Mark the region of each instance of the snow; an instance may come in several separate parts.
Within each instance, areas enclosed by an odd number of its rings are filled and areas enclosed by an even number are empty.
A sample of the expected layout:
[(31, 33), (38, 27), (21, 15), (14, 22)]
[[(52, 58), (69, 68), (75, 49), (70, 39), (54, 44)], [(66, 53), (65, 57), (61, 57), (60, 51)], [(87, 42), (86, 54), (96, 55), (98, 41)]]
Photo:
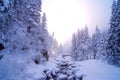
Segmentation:
[[(10, 65), (6, 63), (6, 67), (5, 65), (0, 67), (1, 70), (5, 69), (3, 70), (5, 71), (0, 71), (3, 73), (0, 73), (0, 80), (12, 79), (16, 79), (21, 80), (23, 78), (25, 80), (46, 80), (47, 76), (51, 78), (52, 80), (51, 72), (54, 75), (56, 75), (57, 71), (58, 73), (60, 69), (59, 69), (58, 65), (64, 65), (66, 62), (68, 65), (68, 70), (64, 70), (67, 71), (68, 71), (67, 73), (67, 74), (62, 73), (60, 74), (59, 75), (57, 79), (60, 80), (62, 80), (64, 78), (69, 78), (67, 79), (71, 80), (75, 77), (76, 80), (78, 79), (78, 80), (82, 78), (84, 79), (82, 80), (120, 80), (120, 68), (118, 67), (112, 66), (114, 65), (109, 65), (98, 60), (92, 60), (80, 61), (82, 62), (78, 61), (74, 61), (76, 62), (70, 60), (68, 61), (64, 60), (64, 59), (62, 60), (57, 58), (57, 60), (52, 59), (47, 62), (45, 62), (41, 64), (38, 65), (32, 62), (28, 64), (25, 64), (29, 66), (25, 67), (24, 66), (25, 65), (24, 64), (23, 64), (16, 65), (13, 70), (11, 67), (13, 66), (9, 67), (8, 68), (10, 68), (9, 75), (5, 78), (3, 79), (4, 75), (8, 75), (6, 73), (8, 69), (7, 68), (7, 65), (11, 66)], [(19, 67), (22, 68), (24, 68), (24, 72), (18, 72), (20, 71), (16, 69), (19, 69)], [(3, 60), (6, 60), (6, 58), (1, 60), (3, 63)], [(13, 71), (13, 72), (11, 75), (10, 72), (11, 72)], [(69, 74), (71, 76), (66, 75)], [(74, 74), (72, 74), (72, 73), (76, 73)], [(13, 64), (15, 65), (14, 62)], [(76, 70), (74, 71), (71, 70)], [(71, 72), (70, 72), (69, 71), (73, 71)], [(3, 64), (2, 62), (1, 64)], [(71, 73), (71, 74), (70, 74), (68, 73)]]
[[(74, 63), (76, 64), (73, 64), (77, 66), (76, 67), (75, 69), (77, 69), (76, 73), (74, 74), (78, 76), (76, 77), (80, 77), (83, 76), (83, 80), (119, 80), (120, 78), (120, 68), (116, 67), (117, 66), (109, 65), (108, 64), (101, 62), (103, 61), (95, 60), (85, 60), (87, 61), (78, 62), (80, 61), (73, 62)], [(52, 71), (54, 75), (56, 70), (57, 72), (57, 68), (56, 63), (60, 63), (58, 61), (52, 60), (48, 62), (45, 62), (45, 63), (41, 65), (37, 65), (37, 68), (36, 66), (31, 64), (28, 69), (27, 73), (31, 74), (33, 77), (33, 79), (38, 79), (42, 78), (40, 79), (42, 80), (43, 77), (44, 79), (46, 75), (42, 72), (45, 70), (47, 71), (48, 70), (47, 74), (50, 76), (51, 71)], [(61, 75), (57, 78), (60, 79), (66, 77), (66, 75), (60, 74)], [(69, 79), (73, 77), (74, 77), (74, 75), (72, 75), (68, 77)], [(69, 63), (71, 62), (72, 63), (72, 62), (71, 60)]]
[(5, 7), (8, 7), (9, 3), (9, 0), (3, 0)]
[[(73, 62), (76, 67), (75, 69), (77, 69), (76, 73), (74, 73), (78, 76), (76, 77), (80, 77), (83, 76), (83, 80), (119, 80), (120, 78), (120, 68), (116, 67), (112, 65), (108, 65), (108, 64), (101, 62), (103, 61), (95, 60), (85, 60), (87, 61), (78, 62), (80, 61)], [(60, 63), (56, 60), (50, 60), (50, 61), (43, 63), (45, 64), (36, 65), (32, 63), (30, 65), (28, 68), (27, 72), (25, 72), (29, 75), (33, 75), (31, 76), (33, 77), (29, 76), (28, 79), (28, 80), (32, 79), (36, 79), (45, 80), (46, 76), (45, 73), (42, 72), (46, 70), (47, 71), (46, 74), (48, 74), (50, 77), (51, 75), (50, 76), (51, 70), (54, 75), (56, 70), (57, 72), (58, 67), (57, 69), (57, 64)], [(61, 75), (57, 78), (60, 79), (66, 77), (66, 75), (60, 74)], [(68, 77), (70, 78), (74, 77), (72, 76), (72, 75)], [(71, 63), (72, 63), (72, 61), (68, 62)], [(60, 60), (61, 62), (64, 60)]]
[[(54, 61), (48, 61), (50, 62), (45, 62), (39, 65), (36, 65), (33, 63), (30, 64), (26, 71), (27, 74), (32, 75), (32, 77), (30, 76), (29, 75), (28, 80), (32, 78), (34, 80), (39, 79), (40, 80), (44, 80), (44, 78), (46, 78), (46, 74), (42, 71), (47, 71), (47, 73), (50, 77), (50, 71), (52, 71), (56, 69), (56, 65)], [(45, 80), (46, 80), (47, 79), (45, 79)]]
[(67, 79), (67, 75), (65, 75), (61, 74), (58, 78), (58, 80), (66, 80)]
[[(84, 80), (119, 80), (120, 78), (120, 68), (110, 65), (109, 65), (97, 60), (85, 60), (87, 61), (77, 62), (78, 63), (81, 65), (80, 70), (81, 73), (84, 73)], [(79, 72), (78, 73), (79, 75)]]

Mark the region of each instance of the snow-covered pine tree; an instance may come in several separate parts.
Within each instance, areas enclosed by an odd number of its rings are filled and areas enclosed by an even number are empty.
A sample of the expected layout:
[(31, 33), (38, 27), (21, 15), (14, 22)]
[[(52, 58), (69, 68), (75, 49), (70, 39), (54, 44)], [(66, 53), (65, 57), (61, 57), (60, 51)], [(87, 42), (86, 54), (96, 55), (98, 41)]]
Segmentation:
[(101, 32), (98, 28), (97, 26), (95, 32), (92, 36), (92, 49), (93, 57), (94, 59), (98, 59), (100, 54), (99, 52), (101, 49), (101, 45), (100, 47), (101, 43)]
[(100, 47), (101, 47), (99, 51), (99, 58), (105, 60), (107, 55), (106, 46), (107, 48), (108, 38), (108, 30), (105, 31), (101, 33), (100, 44), (101, 42)]
[(89, 35), (89, 31), (87, 26), (87, 24), (83, 30), (83, 34), (82, 38), (83, 42), (82, 41), (83, 46), (82, 44), (83, 49), (83, 53), (82, 51), (83, 55), (86, 55), (84, 56), (85, 58), (84, 57), (85, 60), (90, 59), (91, 51), (91, 39)]
[(75, 33), (74, 34), (73, 32), (72, 41), (71, 54), (71, 56), (73, 60), (77, 60), (78, 56), (77, 49), (77, 37)]
[[(5, 50), (0, 52), (2, 53), (0, 54), (5, 53), (12, 55), (12, 54), (17, 56), (18, 58), (17, 54), (18, 55), (23, 57), (20, 58), (24, 58), (23, 56), (25, 56), (25, 60), (29, 55), (29, 59), (30, 58), (32, 57), (35, 62), (35, 63), (39, 63), (40, 60), (42, 63), (42, 59), (47, 56), (45, 56), (44, 53), (47, 55), (47, 52), (46, 47), (48, 47), (43, 45), (46, 44), (42, 42), (42, 39), (44, 39), (44, 37), (41, 32), (43, 32), (42, 29), (40, 21), (41, 21), (41, 13), (40, 15), (41, 9), (41, 0), (5, 0), (0, 2), (0, 33), (1, 35), (0, 42), (5, 48)], [(37, 58), (37, 62), (36, 60)], [(43, 51), (44, 50), (46, 51)]]
[(82, 45), (81, 47), (82, 43), (82, 40), (83, 30), (79, 30), (78, 28), (78, 32), (76, 33), (77, 39), (76, 37), (77, 41), (76, 40), (77, 44), (76, 42), (77, 47), (76, 51), (77, 55), (77, 60), (81, 61), (82, 59), (83, 61), (84, 54), (83, 56), (81, 49), (82, 51)]
[(90, 59), (91, 49), (91, 39), (90, 39), (88, 30), (87, 25), (84, 29), (80, 30), (78, 28), (78, 32), (75, 34), (73, 34), (72, 41), (72, 52), (71, 53), (74, 60), (80, 60), (78, 61)]
[(43, 13), (42, 17), (41, 26), (41, 34), (42, 34), (41, 38), (43, 45), (45, 48), (48, 54), (49, 52), (50, 54), (50, 49), (52, 45), (53, 37), (48, 33), (47, 26), (47, 20), (46, 13)]
[(47, 22), (46, 15), (47, 14), (43, 13), (41, 25), (41, 27), (42, 31), (41, 29), (42, 33), (41, 31), (42, 36), (40, 36), (44, 39), (41, 39), (43, 43), (44, 47), (45, 45), (46, 50), (48, 50), (47, 45), (48, 40), (47, 42), (48, 38), (48, 34), (49, 36), (47, 29), (47, 25), (46, 20)]
[(107, 52), (108, 56), (107, 59), (108, 57), (108, 62), (115, 65), (119, 65), (120, 67), (120, 0), (116, 1), (114, 0), (112, 5), (112, 9), (110, 23), (110, 28), (108, 33), (109, 35), (107, 47)]

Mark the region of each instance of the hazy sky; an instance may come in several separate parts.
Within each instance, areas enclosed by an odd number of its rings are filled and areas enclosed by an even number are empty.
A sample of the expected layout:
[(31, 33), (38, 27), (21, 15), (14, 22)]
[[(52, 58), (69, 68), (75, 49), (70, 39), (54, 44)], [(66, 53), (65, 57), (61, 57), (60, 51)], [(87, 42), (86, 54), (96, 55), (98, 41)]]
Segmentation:
[(108, 27), (109, 20), (111, 11), (111, 7), (113, 0), (41, 0), (43, 1), (42, 6), (44, 12), (46, 12), (47, 18), (47, 25), (49, 33), (52, 34), (54, 31), (55, 37), (59, 43), (63, 43), (69, 39), (70, 39), (74, 31), (75, 33), (79, 27), (79, 29), (80, 29), (86, 25), (87, 25), (89, 29), (89, 33), (92, 34), (94, 32), (96, 25), (102, 30), (107, 29)]

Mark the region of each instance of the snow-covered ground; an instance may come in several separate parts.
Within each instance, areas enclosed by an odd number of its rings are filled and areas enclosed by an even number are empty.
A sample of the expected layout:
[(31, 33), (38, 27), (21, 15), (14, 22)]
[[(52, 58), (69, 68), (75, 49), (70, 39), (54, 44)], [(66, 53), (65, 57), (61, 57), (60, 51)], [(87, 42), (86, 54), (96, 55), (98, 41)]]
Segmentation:
[[(50, 61), (42, 63), (38, 65), (34, 63), (30, 62), (28, 66), (26, 66), (24, 72), (20, 72), (19, 74), (17, 73), (22, 70), (18, 70), (17, 71), (17, 67), (16, 70), (10, 67), (12, 69), (8, 71), (7, 70), (7, 64), (6, 67), (1, 65), (0, 68), (2, 70), (3, 68), (3, 71), (1, 71), (0, 72), (3, 72), (1, 73), (0, 74), (0, 80), (8, 80), (6, 79), (13, 80), (17, 80), (15, 79), (20, 80), (22, 79), (27, 80), (63, 80), (63, 78), (65, 78), (64, 80), (77, 80), (77, 78), (79, 78), (78, 80), (120, 80), (120, 68), (115, 66), (104, 63), (102, 61), (94, 60), (79, 61), (73, 62), (75, 61), (68, 60), (70, 61), (61, 58), (61, 57), (56, 58), (58, 59), (51, 59)], [(8, 72), (9, 73), (11, 73), (11, 72), (15, 74), (11, 74), (13, 75), (8, 74), (8, 76), (3, 75)], [(84, 79), (80, 79), (81, 76), (83, 76), (82, 78)], [(5, 71), (4, 68), (4, 67), (5, 67)], [(14, 72), (15, 71), (16, 71), (18, 72)], [(55, 76), (54, 78), (52, 77)], [(4, 61), (3, 59), (2, 61)], [(19, 64), (18, 66), (20, 66)], [(8, 67), (9, 69), (9, 66)]]
[(83, 80), (120, 80), (120, 68), (116, 67), (112, 65), (109, 65), (97, 60), (85, 60), (87, 61), (77, 62), (76, 63), (81, 65), (80, 70), (80, 72), (85, 74), (85, 75)]
[[(69, 61), (69, 63), (74, 63), (75, 67), (76, 65), (76, 70), (77, 70), (75, 74), (78, 76), (83, 75), (83, 80), (120, 80), (120, 68), (116, 67), (112, 65), (108, 65), (108, 64), (101, 62), (103, 61), (93, 60), (85, 60), (87, 61), (78, 62), (80, 61), (75, 62)], [(48, 70), (53, 72), (57, 70), (58, 70), (57, 65), (57, 64), (61, 63), (59, 61), (51, 60), (51, 61), (46, 63), (43, 65), (39, 65), (38, 67), (30, 66), (28, 70), (28, 73), (31, 74), (33, 79), (30, 79), (32, 77), (29, 77), (29, 79), (31, 80), (36, 79), (40, 79), (40, 77), (45, 76), (45, 74), (43, 74), (44, 69), (45, 70)], [(42, 80), (42, 77), (41, 79)]]

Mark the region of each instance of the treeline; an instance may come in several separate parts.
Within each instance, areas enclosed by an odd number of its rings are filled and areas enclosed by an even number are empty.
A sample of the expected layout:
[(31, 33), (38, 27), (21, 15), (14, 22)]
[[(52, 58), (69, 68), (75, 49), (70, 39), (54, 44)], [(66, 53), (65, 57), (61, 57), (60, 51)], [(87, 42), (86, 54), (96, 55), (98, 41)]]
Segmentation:
[(74, 60), (79, 60), (79, 61), (91, 59), (102, 59), (106, 61), (111, 64), (115, 65), (120, 66), (120, 0), (116, 1), (114, 0), (112, 6), (111, 16), (109, 29), (107, 31), (101, 32), (98, 28), (97, 26), (95, 32), (92, 36), (92, 37), (89, 36), (89, 32), (87, 26), (83, 29), (79, 30), (75, 33), (73, 33), (72, 42), (71, 55)]
[(78, 29), (77, 33), (74, 33), (72, 39), (72, 48), (71, 53), (73, 54), (71, 54), (74, 60), (79, 60), (79, 61), (91, 59), (100, 59), (101, 57), (105, 57), (106, 52), (105, 48), (106, 44), (106, 36), (107, 36), (105, 32), (102, 33), (98, 28), (99, 27), (96, 27), (96, 31), (95, 32), (92, 36), (92, 39), (89, 35), (89, 32), (87, 26), (85, 28), (80, 30)]

